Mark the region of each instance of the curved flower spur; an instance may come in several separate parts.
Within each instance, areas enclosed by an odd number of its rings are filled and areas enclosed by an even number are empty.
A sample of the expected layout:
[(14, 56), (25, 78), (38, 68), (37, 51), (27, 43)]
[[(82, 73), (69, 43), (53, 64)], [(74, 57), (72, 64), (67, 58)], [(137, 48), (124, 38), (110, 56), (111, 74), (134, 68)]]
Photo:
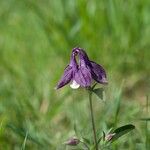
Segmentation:
[[(64, 73), (64, 74), (60, 80), (57, 86), (56, 85), (56, 89), (58, 89), (62, 87), (71, 82), (70, 87), (74, 89), (76, 89), (80, 87), (80, 86), (86, 88), (91, 86), (92, 85), (92, 81), (95, 80), (97, 83), (106, 84), (108, 83), (106, 77), (106, 73), (104, 69), (101, 65), (98, 64), (93, 61), (89, 60), (88, 56), (85, 51), (81, 48), (77, 48), (79, 47), (75, 48), (72, 51), (70, 62), (70, 64), (65, 68)], [(78, 57), (78, 62), (77, 59), (77, 55)]]

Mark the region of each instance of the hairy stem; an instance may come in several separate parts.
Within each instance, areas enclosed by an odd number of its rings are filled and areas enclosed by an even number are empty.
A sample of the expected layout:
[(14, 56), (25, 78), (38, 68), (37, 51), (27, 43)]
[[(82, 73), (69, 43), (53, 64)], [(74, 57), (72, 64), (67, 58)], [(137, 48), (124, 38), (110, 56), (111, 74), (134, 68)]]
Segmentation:
[(89, 91), (89, 95), (90, 109), (91, 119), (93, 132), (94, 140), (94, 142), (96, 150), (98, 150), (98, 146), (96, 134), (95, 124), (94, 119), (93, 111), (92, 98), (92, 93), (93, 92)]

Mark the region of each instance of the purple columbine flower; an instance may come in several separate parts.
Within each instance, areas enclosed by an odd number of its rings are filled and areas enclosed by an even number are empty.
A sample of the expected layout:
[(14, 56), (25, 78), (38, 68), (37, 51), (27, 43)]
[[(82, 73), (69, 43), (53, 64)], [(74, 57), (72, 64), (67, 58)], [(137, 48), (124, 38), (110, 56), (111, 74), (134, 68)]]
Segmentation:
[[(103, 84), (107, 84), (106, 73), (103, 67), (100, 65), (90, 60), (89, 59), (86, 53), (83, 49), (79, 48), (74, 48), (72, 51), (70, 63), (65, 69), (64, 74), (60, 80), (56, 88), (57, 89), (61, 88), (62, 87), (71, 82), (70, 87), (74, 89), (76, 89), (80, 87), (90, 87), (92, 84), (93, 80), (94, 80), (99, 83)], [(77, 59), (77, 55), (78, 57), (78, 62)]]

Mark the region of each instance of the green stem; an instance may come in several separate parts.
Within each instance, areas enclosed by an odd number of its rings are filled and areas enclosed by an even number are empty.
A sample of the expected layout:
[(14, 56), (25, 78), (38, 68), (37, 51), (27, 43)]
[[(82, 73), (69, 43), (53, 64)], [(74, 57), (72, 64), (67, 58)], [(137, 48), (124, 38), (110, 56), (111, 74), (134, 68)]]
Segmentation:
[(92, 91), (89, 91), (89, 95), (90, 109), (91, 119), (93, 132), (94, 140), (94, 142), (96, 150), (98, 150), (98, 146), (96, 134), (95, 125), (93, 111), (92, 98)]
[[(145, 130), (146, 134), (146, 141), (145, 139), (146, 149), (148, 150), (149, 148), (149, 141), (148, 143), (149, 138), (148, 135), (149, 137), (148, 130), (148, 121), (146, 121), (146, 127), (145, 128), (146, 132)], [(146, 112), (148, 115), (148, 110), (149, 112), (148, 107), (149, 107), (148, 96), (146, 96)]]

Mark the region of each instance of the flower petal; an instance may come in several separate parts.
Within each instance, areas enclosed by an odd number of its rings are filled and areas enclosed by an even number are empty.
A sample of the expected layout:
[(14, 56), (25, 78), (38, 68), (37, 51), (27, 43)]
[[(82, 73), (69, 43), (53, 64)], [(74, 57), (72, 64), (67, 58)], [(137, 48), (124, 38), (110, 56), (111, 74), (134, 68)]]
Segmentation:
[(92, 73), (92, 75), (93, 79), (100, 83), (105, 84), (109, 83), (108, 82), (106, 78), (106, 73), (103, 67), (100, 65), (92, 61), (91, 60), (92, 69), (91, 67)]
[(86, 53), (83, 49), (79, 49), (79, 56), (80, 60), (79, 58), (80, 62), (80, 66), (86, 66), (84, 67), (89, 66), (90, 67), (91, 66), (90, 61), (87, 54)]
[(90, 86), (92, 82), (92, 78), (91, 71), (87, 68), (84, 66), (85, 67), (81, 66), (80, 66), (79, 70), (75, 73), (74, 79), (77, 83), (83, 87), (89, 87)]
[(56, 88), (57, 89), (58, 89), (64, 86), (70, 82), (72, 78), (73, 74), (72, 67), (68, 65), (65, 70), (64, 73), (64, 74), (61, 78)]
[(74, 79), (70, 85), (71, 88), (74, 89), (78, 89), (80, 86)]

